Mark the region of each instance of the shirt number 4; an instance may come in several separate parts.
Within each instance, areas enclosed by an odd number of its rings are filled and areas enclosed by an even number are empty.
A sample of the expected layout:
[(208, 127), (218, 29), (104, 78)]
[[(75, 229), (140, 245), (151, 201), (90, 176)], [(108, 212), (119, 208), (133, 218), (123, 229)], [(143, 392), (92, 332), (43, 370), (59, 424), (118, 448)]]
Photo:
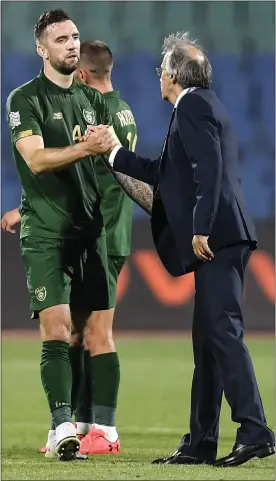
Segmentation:
[(81, 133), (81, 129), (79, 125), (76, 125), (73, 130), (72, 137), (73, 137), (73, 141), (76, 142), (78, 141), (79, 142), (82, 136)]

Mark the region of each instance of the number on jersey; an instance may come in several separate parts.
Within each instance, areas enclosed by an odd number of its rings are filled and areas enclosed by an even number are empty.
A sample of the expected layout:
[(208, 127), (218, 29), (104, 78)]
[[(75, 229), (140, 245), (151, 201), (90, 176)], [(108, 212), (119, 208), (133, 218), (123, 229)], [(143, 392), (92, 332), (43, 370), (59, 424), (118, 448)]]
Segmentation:
[(76, 125), (73, 130), (72, 137), (73, 135), (73, 140), (74, 142), (78, 141), (79, 142), (82, 136), (81, 134), (81, 130), (79, 125)]
[(137, 141), (137, 134), (132, 132), (129, 132), (127, 136), (127, 137), (129, 144), (129, 150), (132, 150), (130, 151), (135, 152), (136, 145)]

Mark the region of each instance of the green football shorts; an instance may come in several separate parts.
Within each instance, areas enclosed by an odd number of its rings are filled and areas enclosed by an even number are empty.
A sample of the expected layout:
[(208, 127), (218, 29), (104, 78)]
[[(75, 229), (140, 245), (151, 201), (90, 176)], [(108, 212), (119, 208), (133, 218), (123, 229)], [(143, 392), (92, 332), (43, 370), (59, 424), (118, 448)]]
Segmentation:
[(25, 267), (28, 288), (31, 300), (31, 309), (37, 318), (40, 311), (53, 306), (63, 304), (70, 304), (71, 309), (77, 312), (89, 312), (100, 310), (106, 310), (115, 306), (116, 298), (115, 293), (115, 301), (111, 299), (109, 280), (108, 263), (106, 243), (106, 236), (96, 239), (64, 240), (34, 237), (26, 237), (21, 239), (21, 253)]
[(118, 278), (121, 271), (124, 265), (126, 258), (127, 257), (119, 256), (114, 256), (108, 255), (108, 259), (109, 281), (109, 296), (111, 305), (114, 307), (116, 306), (116, 298), (117, 288)]

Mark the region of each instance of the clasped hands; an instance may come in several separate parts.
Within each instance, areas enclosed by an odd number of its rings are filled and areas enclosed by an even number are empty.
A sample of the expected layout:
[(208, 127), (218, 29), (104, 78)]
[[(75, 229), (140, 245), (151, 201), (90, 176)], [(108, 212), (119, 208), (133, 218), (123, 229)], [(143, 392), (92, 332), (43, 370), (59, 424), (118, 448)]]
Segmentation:
[(103, 154), (109, 155), (113, 148), (121, 144), (114, 131), (113, 127), (109, 125), (100, 125), (96, 126), (88, 125), (84, 136), (79, 141), (85, 143), (86, 149), (87, 147), (88, 155), (92, 155)]

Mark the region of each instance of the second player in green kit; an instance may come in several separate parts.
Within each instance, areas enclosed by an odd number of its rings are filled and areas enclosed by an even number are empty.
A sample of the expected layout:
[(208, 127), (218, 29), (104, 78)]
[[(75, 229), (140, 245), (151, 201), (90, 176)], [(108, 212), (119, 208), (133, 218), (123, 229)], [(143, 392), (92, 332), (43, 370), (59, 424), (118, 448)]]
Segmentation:
[[(104, 220), (107, 236), (106, 235), (108, 258), (110, 290), (110, 294), (113, 304), (115, 300), (118, 276), (124, 264), (126, 257), (130, 255), (131, 245), (132, 216), (133, 206), (132, 200), (127, 196), (113, 176), (107, 169), (101, 158), (95, 162), (95, 166), (100, 192), (102, 197), (101, 206), (101, 210)], [(137, 143), (137, 129), (133, 115), (128, 104), (121, 99), (118, 91), (111, 91), (103, 94), (111, 115), (116, 133), (122, 145), (134, 151)]]
[[(108, 170), (101, 157), (95, 160), (95, 167), (100, 193), (102, 198), (100, 208), (104, 221), (107, 234), (107, 246), (109, 277), (110, 300), (114, 307), (116, 303), (116, 295), (118, 278), (126, 258), (130, 254), (131, 244), (132, 210), (132, 202), (124, 190), (131, 196), (131, 188), (135, 189), (135, 186), (151, 195), (151, 191), (148, 186), (140, 182), (134, 186), (130, 184), (126, 187), (123, 179), (115, 180), (113, 175)], [(80, 64), (77, 73), (79, 80), (97, 89), (102, 92), (107, 104), (117, 136), (125, 147), (134, 149), (137, 142), (137, 130), (133, 115), (128, 104), (121, 99), (118, 91), (114, 91), (111, 82), (111, 73), (113, 62), (111, 51), (105, 43), (99, 41), (83, 42), (81, 48)], [(90, 404), (85, 401), (87, 394), (87, 384), (83, 383), (76, 412), (77, 426), (83, 426), (82, 434), (87, 435), (82, 439), (80, 452), (84, 454), (97, 454), (110, 452), (110, 448), (106, 445), (100, 435), (95, 441), (95, 433), (101, 430), (97, 420), (95, 405), (96, 401), (94, 398), (94, 406), (92, 414), (86, 407)], [(112, 329), (114, 310), (101, 312), (103, 325), (108, 324)], [(89, 432), (88, 427), (91, 422), (91, 413), (94, 419), (94, 425)], [(118, 184), (118, 180), (122, 183), (123, 188)], [(113, 421), (109, 418), (109, 424)], [(109, 431), (105, 425), (105, 431)]]

